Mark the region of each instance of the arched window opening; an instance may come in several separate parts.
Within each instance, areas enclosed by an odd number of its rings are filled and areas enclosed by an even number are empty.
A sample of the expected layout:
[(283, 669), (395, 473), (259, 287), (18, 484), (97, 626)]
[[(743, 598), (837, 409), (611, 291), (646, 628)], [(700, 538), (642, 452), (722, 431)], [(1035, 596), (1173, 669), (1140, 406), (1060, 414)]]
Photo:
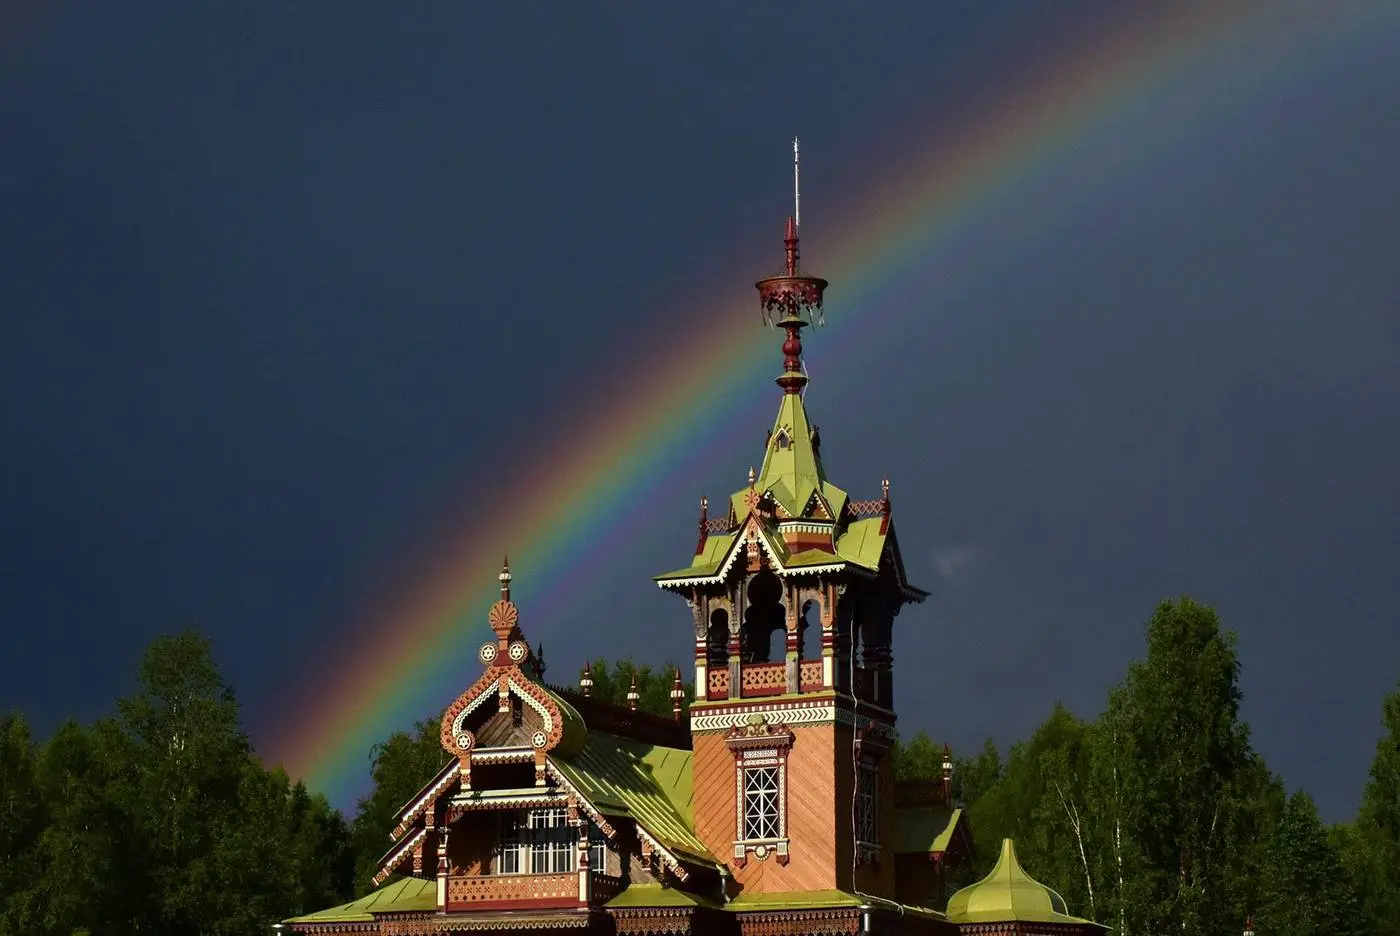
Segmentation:
[(809, 600), (802, 605), (801, 613), (798, 624), (798, 656), (800, 660), (806, 660), (814, 658), (809, 654), (809, 635), (819, 632), (819, 606), (817, 600)]
[(742, 632), (743, 662), (766, 662), (772, 659), (771, 650), (773, 632), (784, 628), (785, 612), (782, 602), (783, 585), (772, 571), (758, 572), (749, 583), (747, 591), (748, 605), (745, 612)]
[(728, 665), (729, 616), (727, 609), (718, 608), (711, 612), (707, 634), (707, 666), (711, 668), (722, 668)]

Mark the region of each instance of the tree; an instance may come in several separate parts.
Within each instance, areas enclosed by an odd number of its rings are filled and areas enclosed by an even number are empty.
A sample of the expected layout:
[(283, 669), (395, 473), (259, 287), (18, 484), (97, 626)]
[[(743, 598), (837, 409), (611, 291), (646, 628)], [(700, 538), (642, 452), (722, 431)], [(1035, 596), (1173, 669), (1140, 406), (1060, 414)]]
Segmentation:
[(1073, 908), (1088, 915), (1093, 914), (1094, 890), (1089, 864), (1091, 816), (1086, 804), (1086, 747), (1089, 728), (1059, 703), (1028, 741), (1012, 745), (1004, 770), (968, 809), (981, 872), (988, 871), (998, 856), (1002, 838), (1015, 838), (1021, 858), (1034, 869), (1037, 876), (1062, 894)]
[(449, 755), (440, 745), (440, 716), (419, 721), (412, 732), (396, 732), (372, 750), (372, 791), (359, 801), (351, 830), (355, 893), (359, 896), (372, 890), (372, 879), (378, 870), (378, 863), (390, 845), (390, 834), (397, 824), (401, 810), (447, 763)]
[(101, 720), (86, 728), (69, 720), (40, 749), (35, 775), (47, 814), (28, 883), (20, 892), (10, 895), (11, 915), (21, 921), (15, 932), (45, 934), (153, 931), (156, 899), (150, 874), (149, 843), (138, 830), (137, 818), (142, 809), (134, 771), (135, 757), (129, 740), (112, 720)]
[(1288, 934), (1292, 936), (1359, 936), (1366, 928), (1362, 924), (1357, 890), (1342, 862), (1340, 852), (1323, 827), (1312, 798), (1304, 792), (1297, 792), (1289, 798), (1274, 834), (1260, 877), (1259, 909), (1256, 918), (1258, 932), (1265, 934)]
[(1349, 836), (1347, 860), (1361, 886), (1367, 920), (1377, 936), (1400, 936), (1400, 688), (1385, 697), (1382, 707), (1383, 734), (1378, 741), (1355, 825)]
[[(0, 718), (0, 896), (16, 895), (30, 888), (44, 821), (43, 804), (36, 776), (37, 750), (24, 719), (17, 712)], [(24, 924), (18, 903), (0, 903), (0, 932), (21, 932)]]
[(1239, 719), (1238, 662), (1233, 635), (1222, 631), (1216, 611), (1189, 598), (1161, 603), (1147, 627), (1147, 657), (1131, 666), (1126, 680), (1111, 693), (1108, 706), (1093, 733), (1088, 784), (1088, 809), (1101, 823), (1091, 872), (1102, 887), (1099, 919), (1116, 927), (1120, 936), (1171, 931), (1192, 934), (1234, 934), (1244, 916), (1240, 884), (1249, 874), (1245, 842), (1261, 773), (1249, 744), (1247, 727)]
[(893, 753), (896, 778), (903, 780), (939, 780), (942, 776), (943, 753), (941, 747), (934, 743), (925, 731), (919, 730), (907, 744), (896, 743)]

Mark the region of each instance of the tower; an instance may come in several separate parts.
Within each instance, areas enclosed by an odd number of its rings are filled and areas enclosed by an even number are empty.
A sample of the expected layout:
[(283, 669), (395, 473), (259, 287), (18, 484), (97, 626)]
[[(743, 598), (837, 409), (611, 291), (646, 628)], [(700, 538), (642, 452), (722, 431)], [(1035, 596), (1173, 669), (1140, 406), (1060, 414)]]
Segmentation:
[(891, 751), (895, 736), (892, 641), (894, 619), (904, 605), (928, 596), (907, 582), (896, 539), (887, 479), (877, 499), (853, 500), (825, 477), (818, 428), (810, 423), (803, 399), (808, 380), (802, 361), (802, 330), (823, 323), (824, 280), (801, 270), (797, 222), (790, 216), (786, 227), (784, 268), (756, 282), (763, 320), (783, 333), (779, 407), (757, 471), (750, 467), (746, 484), (711, 514), (709, 498), (701, 498), (697, 546), (688, 567), (656, 577), (659, 587), (685, 597), (694, 618), (695, 698), (691, 708), (695, 831), (710, 851), (728, 861), (736, 886), (748, 893), (770, 893), (842, 889), (893, 899), (894, 778)]

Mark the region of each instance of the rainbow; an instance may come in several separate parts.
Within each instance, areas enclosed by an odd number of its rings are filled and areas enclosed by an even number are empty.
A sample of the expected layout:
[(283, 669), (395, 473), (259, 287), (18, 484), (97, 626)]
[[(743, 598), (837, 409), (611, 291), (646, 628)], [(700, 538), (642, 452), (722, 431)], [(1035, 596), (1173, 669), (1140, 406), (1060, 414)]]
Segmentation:
[[(706, 347), (707, 355), (676, 355), (607, 389), (591, 411), (599, 416), (537, 454), (521, 453), (517, 464), (548, 466), (513, 476), (488, 509), (464, 521), (455, 536), (438, 545), (397, 599), (370, 616), (342, 659), (321, 659), (272, 742), (262, 745), (269, 759), (341, 805), (366, 783), (370, 746), (443, 704), (472, 667), (476, 644), (465, 635), (481, 630), (502, 554), (509, 552), (533, 620), (548, 620), (548, 607), (607, 556), (599, 544), (618, 537), (633, 514), (623, 506), (659, 483), (656, 468), (714, 442), (745, 395), (780, 365), (776, 342), (760, 340), (753, 308), (741, 314), (691, 314), (694, 331), (681, 345)], [(1271, 68), (1339, 37), (1338, 23), (1278, 6), (1262, 10), (1243, 3), (1222, 3), (1149, 14), (1098, 35), (982, 108), (957, 140), (931, 143), (924, 153), (901, 138), (902, 171), (880, 175), (876, 187), (853, 198), (850, 207), (822, 225), (822, 262), (812, 268), (830, 279), (831, 325), (819, 338), (861, 326), (860, 343), (872, 341), (899, 318), (877, 302), (893, 281), (931, 262), (957, 267), (960, 234), (999, 203), (1015, 186), (1073, 156), (1074, 144), (1123, 115), (1139, 111), (1176, 78), (1198, 74), (1217, 61), (1238, 59), (1273, 10), (1294, 16), (1286, 49), (1271, 49)], [(761, 255), (733, 283), (744, 289), (767, 267)], [(1358, 17), (1343, 30), (1348, 34), (1374, 31)], [(531, 597), (531, 582), (548, 581), (547, 594)]]

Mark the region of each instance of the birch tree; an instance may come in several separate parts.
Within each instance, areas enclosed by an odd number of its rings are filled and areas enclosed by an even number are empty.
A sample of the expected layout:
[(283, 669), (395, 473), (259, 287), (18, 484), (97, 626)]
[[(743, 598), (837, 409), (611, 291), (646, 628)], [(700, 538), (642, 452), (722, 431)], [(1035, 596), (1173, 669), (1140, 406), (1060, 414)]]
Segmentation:
[(1170, 932), (1222, 936), (1239, 932), (1238, 900), (1233, 891), (1242, 850), (1240, 835), (1254, 777), (1247, 727), (1239, 721), (1238, 663), (1233, 635), (1222, 631), (1215, 610), (1186, 598), (1161, 604), (1148, 624), (1146, 658), (1132, 665), (1124, 682), (1110, 694), (1109, 704), (1094, 734), (1091, 798), (1094, 814), (1102, 817), (1098, 877), (1106, 883), (1104, 922), (1114, 925), (1122, 936)]

